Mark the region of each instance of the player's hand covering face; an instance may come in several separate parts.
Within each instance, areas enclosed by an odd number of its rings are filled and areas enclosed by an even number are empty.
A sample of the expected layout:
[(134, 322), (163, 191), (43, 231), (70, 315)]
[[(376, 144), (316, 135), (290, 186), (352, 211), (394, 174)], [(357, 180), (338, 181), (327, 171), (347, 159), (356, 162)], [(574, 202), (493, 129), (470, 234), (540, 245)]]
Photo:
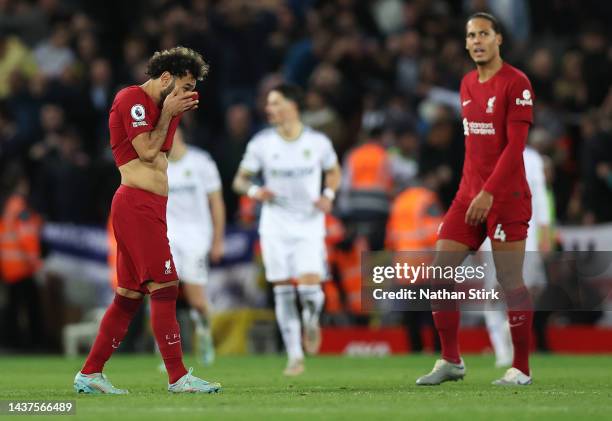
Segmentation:
[(502, 41), (501, 35), (495, 32), (490, 21), (482, 18), (475, 18), (468, 21), (466, 28), (466, 48), (474, 62), (479, 65), (486, 64), (499, 55), (499, 47)]
[[(199, 102), (197, 92), (194, 92), (196, 82), (193, 76), (189, 75), (181, 78), (173, 78), (172, 82), (166, 89), (162, 91), (163, 108), (166, 109), (174, 116), (178, 115), (190, 110), (197, 108)], [(170, 93), (166, 94), (164, 99), (164, 92), (170, 88), (173, 88)]]

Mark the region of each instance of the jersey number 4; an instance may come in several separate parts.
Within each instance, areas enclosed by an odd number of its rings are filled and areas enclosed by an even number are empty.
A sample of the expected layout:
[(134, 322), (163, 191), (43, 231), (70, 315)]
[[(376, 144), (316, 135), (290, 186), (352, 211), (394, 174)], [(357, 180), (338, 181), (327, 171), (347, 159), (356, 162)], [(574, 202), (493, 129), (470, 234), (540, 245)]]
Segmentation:
[(496, 227), (493, 238), (502, 242), (505, 242), (506, 240), (506, 233), (503, 231), (501, 223), (500, 225), (499, 223)]

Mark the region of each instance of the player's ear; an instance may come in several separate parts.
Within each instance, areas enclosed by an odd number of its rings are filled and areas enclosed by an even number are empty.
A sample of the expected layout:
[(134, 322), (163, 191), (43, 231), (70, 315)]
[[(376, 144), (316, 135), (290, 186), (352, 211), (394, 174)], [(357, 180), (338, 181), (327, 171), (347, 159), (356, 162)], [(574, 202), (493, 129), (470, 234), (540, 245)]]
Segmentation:
[(496, 42), (498, 46), (501, 46), (503, 42), (503, 38), (502, 34), (498, 33), (496, 35)]
[(165, 71), (161, 74), (160, 79), (161, 83), (162, 81), (162, 86), (164, 89), (169, 86), (172, 82), (173, 77), (172, 76), (169, 71)]

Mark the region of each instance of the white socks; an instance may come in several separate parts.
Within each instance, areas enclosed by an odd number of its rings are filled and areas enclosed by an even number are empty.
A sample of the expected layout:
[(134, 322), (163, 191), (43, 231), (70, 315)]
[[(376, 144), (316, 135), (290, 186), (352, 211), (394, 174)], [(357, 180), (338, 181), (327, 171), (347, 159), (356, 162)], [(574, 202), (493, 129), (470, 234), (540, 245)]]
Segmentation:
[(275, 311), (277, 322), (279, 326), (285, 347), (287, 351), (288, 357), (290, 361), (300, 360), (304, 358), (301, 342), (301, 325), (296, 303), (296, 293), (294, 285), (278, 285), (273, 287), (275, 299)]
[(190, 318), (194, 324), (196, 331), (200, 330), (201, 331), (210, 331), (208, 320), (208, 319), (201, 315), (199, 311), (193, 308), (191, 308), (189, 314), (190, 314)]
[(319, 317), (323, 308), (325, 296), (320, 284), (308, 285), (299, 284), (297, 288), (302, 308), (302, 319), (304, 324), (311, 326), (319, 323)]
[(503, 310), (485, 310), (484, 313), (485, 320), (490, 339), (496, 356), (496, 365), (499, 367), (512, 365), (513, 349), (509, 327), (506, 314)]

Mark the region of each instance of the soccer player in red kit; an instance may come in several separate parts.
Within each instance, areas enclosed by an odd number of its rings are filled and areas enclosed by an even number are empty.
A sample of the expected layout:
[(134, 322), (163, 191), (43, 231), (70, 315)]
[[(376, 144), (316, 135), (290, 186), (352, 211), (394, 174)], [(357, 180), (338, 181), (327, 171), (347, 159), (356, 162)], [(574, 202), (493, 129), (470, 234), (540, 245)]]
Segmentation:
[(117, 272), (118, 284), (115, 297), (103, 318), (94, 344), (83, 367), (74, 380), (74, 389), (79, 393), (126, 394), (126, 390), (115, 388), (102, 372), (104, 365), (123, 340), (131, 320), (142, 303), (145, 294), (150, 294), (152, 328), (169, 376), (168, 391), (173, 392), (217, 392), (221, 386), (217, 383), (210, 383), (194, 376), (183, 366), (180, 331), (176, 318), (176, 303), (178, 292), (178, 276), (173, 262), (167, 237), (166, 210), (168, 192), (167, 157), (182, 113), (197, 108), (196, 80), (202, 80), (208, 71), (208, 66), (200, 54), (188, 48), (178, 47), (155, 53), (149, 61), (147, 72), (150, 77), (143, 85), (126, 87), (118, 92), (112, 105), (109, 118), (110, 140), (113, 155), (121, 176), (121, 184), (114, 196), (111, 208), (111, 221), (117, 242)]
[[(436, 246), (436, 265), (453, 267), (461, 264), (471, 250), (477, 250), (487, 236), (491, 239), (497, 278), (503, 290), (507, 302), (514, 353), (513, 365), (501, 379), (494, 381), (498, 385), (530, 385), (529, 352), (532, 318), (531, 300), (522, 278), (522, 269), (528, 224), (531, 214), (531, 196), (524, 171), (523, 152), (532, 118), (534, 96), (529, 80), (521, 71), (502, 61), (500, 50), (502, 39), (497, 19), (488, 13), (477, 13), (469, 17), (466, 26), (466, 47), (477, 68), (465, 75), (461, 83), (460, 94), (465, 140), (465, 159), (460, 187), (441, 225)], [(462, 379), (465, 374), (465, 366), (460, 356), (457, 338), (460, 314), (455, 305), (443, 308), (432, 302), (433, 317), (442, 344), (442, 357), (431, 372), (417, 380), (417, 385), (436, 385), (445, 381)]]

